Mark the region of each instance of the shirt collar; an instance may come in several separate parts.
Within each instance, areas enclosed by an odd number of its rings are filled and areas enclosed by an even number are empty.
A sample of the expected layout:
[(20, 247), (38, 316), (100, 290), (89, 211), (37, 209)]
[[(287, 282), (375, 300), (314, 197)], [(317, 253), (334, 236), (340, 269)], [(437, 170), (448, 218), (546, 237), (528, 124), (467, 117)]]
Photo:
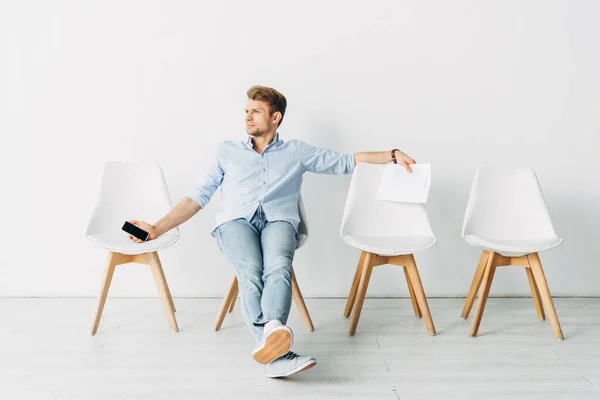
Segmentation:
[[(252, 142), (251, 138), (252, 138), (249, 134), (247, 138), (243, 143), (244, 145), (249, 148), (252, 148)], [(276, 132), (276, 134), (273, 139), (271, 143), (266, 147), (268, 147), (275, 144), (280, 141), (279, 136), (279, 132)]]

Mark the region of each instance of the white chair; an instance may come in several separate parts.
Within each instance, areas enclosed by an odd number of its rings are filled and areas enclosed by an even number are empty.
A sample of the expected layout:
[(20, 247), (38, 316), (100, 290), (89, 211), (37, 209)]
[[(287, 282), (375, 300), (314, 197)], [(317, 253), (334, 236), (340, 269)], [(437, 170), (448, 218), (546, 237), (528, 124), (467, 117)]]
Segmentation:
[[(224, 298), (222, 304), (215, 321), (214, 330), (218, 331), (221, 327), (227, 312), (232, 312), (239, 292), (237, 277), (234, 275)], [(296, 279), (295, 273), (292, 268), (292, 296), (296, 303), (298, 309), (305, 324), (310, 332), (315, 330)], [(298, 203), (300, 222), (298, 228), (298, 241), (296, 250), (303, 246), (308, 238), (308, 230), (306, 222), (306, 215), (301, 195)]]
[(362, 251), (351, 287), (344, 314), (346, 318), (353, 312), (348, 335), (354, 335), (357, 326), (373, 267), (386, 264), (392, 264), (404, 267), (404, 271), (415, 315), (424, 318), (426, 329), (431, 335), (435, 335), (435, 329), (413, 254), (433, 246), (436, 240), (432, 232), (424, 204), (392, 202), (377, 200), (376, 193), (385, 165), (359, 163), (354, 170), (349, 189), (341, 226), (341, 237), (350, 245)]
[(133, 243), (121, 228), (126, 220), (144, 220), (152, 223), (158, 220), (171, 210), (172, 205), (162, 170), (158, 163), (140, 163), (108, 162), (105, 166), (97, 200), (85, 234), (89, 241), (109, 251), (105, 277), (98, 299), (98, 303), (91, 334), (96, 334), (114, 272), (115, 266), (132, 262), (149, 265), (154, 277), (170, 325), (177, 333), (178, 327), (174, 314), (175, 310), (172, 297), (157, 252), (174, 244), (179, 238), (179, 232), (176, 228), (153, 240), (143, 243)]
[(477, 292), (480, 287), (479, 298), (470, 332), (471, 336), (476, 337), (496, 268), (500, 266), (520, 266), (525, 267), (538, 317), (545, 320), (544, 307), (547, 311), (555, 336), (562, 340), (563, 335), (539, 257), (538, 252), (556, 247), (563, 241), (557, 237), (537, 178), (533, 170), (527, 169), (506, 169), (483, 167), (476, 172), (465, 215), (462, 231), (463, 238), (471, 245), (483, 250), (461, 317), (466, 319), (470, 312)]

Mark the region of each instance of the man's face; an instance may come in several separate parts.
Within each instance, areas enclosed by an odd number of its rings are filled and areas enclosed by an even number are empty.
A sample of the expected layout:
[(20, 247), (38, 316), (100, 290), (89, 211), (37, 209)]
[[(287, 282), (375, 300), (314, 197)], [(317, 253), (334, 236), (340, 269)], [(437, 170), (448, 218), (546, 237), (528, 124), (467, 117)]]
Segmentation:
[(245, 120), (247, 134), (256, 137), (258, 137), (272, 130), (276, 129), (276, 123), (274, 123), (274, 115), (269, 115), (269, 107), (267, 103), (263, 101), (248, 99), (245, 111), (246, 115)]

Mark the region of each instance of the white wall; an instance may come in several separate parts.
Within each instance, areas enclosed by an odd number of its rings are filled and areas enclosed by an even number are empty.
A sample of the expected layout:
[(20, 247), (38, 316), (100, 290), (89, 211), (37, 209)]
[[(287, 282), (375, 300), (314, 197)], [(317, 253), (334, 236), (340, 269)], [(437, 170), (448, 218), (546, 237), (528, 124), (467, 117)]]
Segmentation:
[[(163, 167), (173, 201), (177, 201), (189, 191), (209, 144), (219, 140), (244, 138), (243, 113), (246, 89), (254, 84), (272, 85), (286, 95), (290, 106), (280, 131), (283, 138), (299, 138), (313, 144), (346, 152), (384, 150), (398, 146), (419, 161), (433, 163), (434, 178), (428, 209), (438, 244), (416, 257), (428, 296), (465, 296), (480, 254), (460, 238), (462, 219), (475, 169), (482, 164), (531, 167), (537, 172), (563, 245), (541, 255), (553, 295), (600, 295), (600, 192), (598, 163), (600, 86), (599, 1), (385, 1), (373, 2), (321, 1), (284, 2), (110, 1), (35, 1), (3, 2), (0, 6), (0, 163), (2, 176), (0, 296), (95, 296), (99, 289), (106, 253), (90, 244), (83, 235), (106, 160), (156, 159)], [(359, 253), (340, 240), (339, 227), (350, 177), (306, 175), (303, 190), (312, 236), (296, 257), (297, 276), (305, 296), (347, 296)], [(232, 272), (209, 232), (214, 222), (215, 203), (181, 227), (181, 241), (161, 255), (174, 296), (222, 296)], [(110, 293), (117, 296), (155, 296), (151, 274), (138, 265), (119, 268)], [(401, 269), (388, 266), (374, 271), (369, 296), (404, 296), (408, 294)], [(498, 271), (491, 295), (530, 295), (525, 273), (520, 268)]]

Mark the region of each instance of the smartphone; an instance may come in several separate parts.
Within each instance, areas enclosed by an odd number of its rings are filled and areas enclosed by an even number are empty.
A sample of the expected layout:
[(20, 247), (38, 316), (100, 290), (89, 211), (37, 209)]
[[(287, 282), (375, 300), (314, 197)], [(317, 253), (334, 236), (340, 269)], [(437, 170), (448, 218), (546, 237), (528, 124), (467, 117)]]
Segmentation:
[(142, 229), (134, 225), (127, 221), (123, 224), (122, 230), (139, 239), (145, 242), (148, 239), (149, 233)]

